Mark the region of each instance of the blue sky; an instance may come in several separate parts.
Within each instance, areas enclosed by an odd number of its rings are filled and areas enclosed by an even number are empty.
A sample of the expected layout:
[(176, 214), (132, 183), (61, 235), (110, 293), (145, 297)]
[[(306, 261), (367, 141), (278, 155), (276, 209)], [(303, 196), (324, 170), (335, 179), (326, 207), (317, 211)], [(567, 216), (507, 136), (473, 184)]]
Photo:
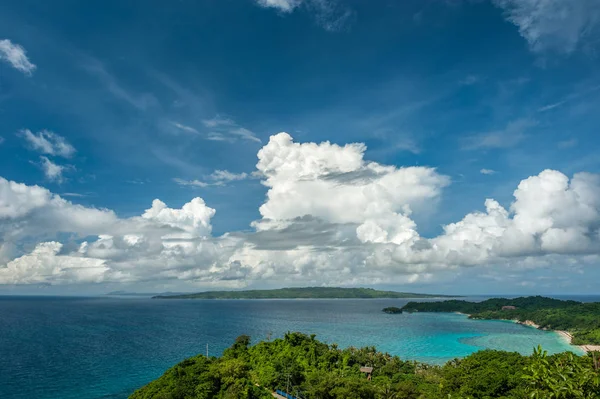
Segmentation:
[[(584, 203), (554, 203), (546, 215), (527, 213), (527, 218), (552, 219), (554, 228), (581, 232), (592, 240), (588, 249), (575, 244), (559, 250), (539, 247), (514, 252), (488, 249), (484, 258), (452, 261), (447, 249), (443, 260), (406, 258), (370, 263), (368, 254), (400, 250), (405, 241), (392, 237), (398, 226), (385, 226), (379, 220), (405, 216), (416, 224), (420, 241), (444, 237), (445, 227), (476, 211), (485, 212), (484, 200), (492, 197), (514, 217), (519, 211), (510, 208), (519, 183), (548, 169), (572, 179), (578, 173), (599, 174), (600, 79), (598, 18), (600, 6), (596, 0), (535, 2), (531, 0), (458, 1), (247, 0), (197, 1), (11, 2), (0, 2), (0, 112), (0, 176), (9, 181), (43, 187), (76, 207), (114, 214), (115, 224), (134, 223), (159, 198), (178, 222), (187, 217), (211, 226), (208, 232), (182, 229), (191, 235), (180, 239), (236, 249), (231, 253), (207, 256), (207, 249), (177, 249), (194, 262), (172, 263), (165, 245), (142, 256), (95, 255), (76, 248), (86, 242), (91, 246), (105, 236), (120, 237), (115, 227), (42, 229), (44, 233), (13, 233), (23, 224), (43, 223), (28, 213), (2, 215), (0, 266), (15, 271), (0, 277), (0, 292), (97, 292), (117, 288), (148, 290), (319, 284), (391, 286), (399, 289), (452, 292), (596, 292), (589, 279), (599, 277), (596, 245), (598, 220), (593, 215), (574, 227), (563, 224), (562, 206), (598, 214), (597, 181), (585, 179), (591, 198)], [(286, 164), (301, 158), (299, 169), (337, 157), (318, 144), (327, 141), (336, 144), (364, 143), (363, 159), (396, 168), (417, 167), (436, 176), (404, 177), (385, 187), (383, 197), (394, 197), (388, 217), (345, 215), (326, 204), (337, 200), (335, 190), (319, 192), (327, 197), (302, 207), (287, 202), (290, 196), (302, 204), (311, 190), (289, 184), (287, 177), (257, 166), (257, 154), (278, 132), (286, 132), (306, 150), (288, 157)], [(343, 278), (335, 279), (337, 263), (322, 254), (344, 249), (340, 243), (323, 248), (315, 241), (302, 248), (321, 254), (290, 271), (285, 266), (298, 261), (293, 250), (246, 254), (275, 227), (256, 227), (252, 221), (289, 220), (310, 215), (322, 222), (335, 224), (336, 236), (371, 222), (387, 232), (386, 238), (360, 238), (361, 252)], [(356, 168), (334, 165), (309, 176), (317, 186), (333, 172), (373, 172), (366, 164)], [(75, 255), (103, 265), (85, 278), (71, 270)], [(181, 209), (196, 196), (217, 213), (207, 219)], [(27, 200), (10, 195), (14, 188), (5, 188), (0, 208), (23, 209)], [(36, 245), (46, 242), (62, 243), (50, 259), (34, 259)], [(393, 193), (425, 188), (432, 193), (395, 198)], [(150, 233), (138, 226), (125, 229), (127, 234), (147, 237)], [(179, 223), (160, 215), (157, 223), (181, 230)], [(412, 179), (430, 179), (422, 186), (402, 186)], [(20, 48), (28, 64), (9, 56)], [(556, 197), (539, 191), (533, 203)], [(131, 270), (153, 264), (150, 275)], [(270, 163), (278, 151), (265, 151)], [(301, 174), (290, 179), (300, 182), (307, 178)], [(542, 231), (529, 232), (541, 241)], [(452, 239), (471, 241), (471, 235)], [(60, 143), (73, 147), (66, 153)], [(266, 196), (269, 190), (283, 197)]]

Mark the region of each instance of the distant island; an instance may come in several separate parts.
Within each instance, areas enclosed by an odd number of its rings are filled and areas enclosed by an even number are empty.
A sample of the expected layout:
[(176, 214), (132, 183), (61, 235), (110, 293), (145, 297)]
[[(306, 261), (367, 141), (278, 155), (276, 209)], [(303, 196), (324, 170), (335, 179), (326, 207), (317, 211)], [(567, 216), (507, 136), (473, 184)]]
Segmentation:
[(369, 288), (351, 288), (329, 287), (305, 287), (301, 288), (286, 288), (267, 290), (225, 291), (209, 291), (190, 294), (168, 295), (159, 295), (152, 297), (158, 299), (362, 299), (385, 298), (451, 298), (457, 296), (423, 294), (388, 291), (382, 291)]
[(600, 303), (585, 303), (569, 300), (561, 300), (538, 296), (531, 296), (512, 299), (494, 298), (479, 302), (470, 302), (462, 300), (450, 300), (438, 302), (410, 302), (401, 309), (406, 312), (457, 312), (466, 314), (473, 319), (488, 319), (511, 320), (540, 329), (557, 331), (575, 345), (580, 345), (585, 351), (600, 350), (600, 307)]
[(118, 291), (112, 291), (105, 294), (103, 295), (110, 296), (119, 296), (146, 297), (163, 296), (180, 295), (184, 295), (188, 293), (176, 292), (162, 292), (146, 293), (140, 292)]
[(381, 310), (384, 312), (390, 314), (399, 314), (403, 313), (403, 310), (401, 308), (395, 307), (387, 307)]

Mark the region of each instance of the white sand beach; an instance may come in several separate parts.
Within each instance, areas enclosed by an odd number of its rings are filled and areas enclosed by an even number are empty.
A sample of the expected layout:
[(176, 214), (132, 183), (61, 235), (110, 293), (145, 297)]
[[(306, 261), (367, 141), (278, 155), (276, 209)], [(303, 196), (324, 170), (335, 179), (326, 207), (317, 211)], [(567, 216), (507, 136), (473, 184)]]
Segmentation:
[[(600, 351), (600, 345), (578, 345), (579, 349), (580, 348), (587, 353), (590, 352), (596, 351)], [(573, 338), (571, 334), (569, 332), (565, 331), (556, 330), (555, 332), (559, 334), (561, 336), (566, 339), (569, 344), (572, 344), (572, 340)]]

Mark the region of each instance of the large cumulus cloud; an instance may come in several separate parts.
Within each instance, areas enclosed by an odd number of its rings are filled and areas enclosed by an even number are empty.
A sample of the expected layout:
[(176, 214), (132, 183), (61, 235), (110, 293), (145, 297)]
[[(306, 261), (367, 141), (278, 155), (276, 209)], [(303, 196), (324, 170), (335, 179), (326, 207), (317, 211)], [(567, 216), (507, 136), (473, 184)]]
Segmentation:
[(157, 198), (140, 216), (124, 219), (109, 210), (84, 207), (68, 201), (41, 187), (0, 180), (0, 284), (123, 282), (182, 280), (203, 285), (240, 286), (257, 281), (284, 284), (337, 284), (406, 283), (434, 281), (441, 273), (467, 267), (497, 265), (503, 267), (545, 267), (556, 262), (587, 263), (600, 254), (600, 176), (581, 172), (570, 178), (559, 171), (547, 170), (523, 180), (515, 190), (513, 203), (507, 209), (493, 199), (484, 200), (485, 210), (469, 213), (457, 222), (443, 226), (443, 232), (434, 238), (421, 236), (412, 215), (430, 210), (440, 202), (444, 187), (451, 183), (450, 179), (429, 167), (396, 167), (364, 160), (365, 146), (361, 144), (297, 143), (286, 132), (274, 135), (258, 154), (257, 172), (267, 189), (266, 198), (260, 209), (261, 219), (252, 223), (252, 232), (231, 232), (219, 237), (213, 237), (211, 221), (216, 211), (198, 197), (178, 208), (171, 208)]

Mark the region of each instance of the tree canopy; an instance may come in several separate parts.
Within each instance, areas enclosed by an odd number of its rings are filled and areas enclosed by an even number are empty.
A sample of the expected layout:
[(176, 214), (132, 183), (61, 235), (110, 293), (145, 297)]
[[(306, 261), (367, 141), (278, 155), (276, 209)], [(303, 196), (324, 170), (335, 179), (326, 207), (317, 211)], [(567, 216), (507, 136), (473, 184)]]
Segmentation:
[[(334, 344), (330, 345), (317, 341), (314, 335), (309, 336), (299, 333), (287, 333), (283, 338), (251, 345), (249, 336), (241, 336), (218, 358), (199, 355), (184, 361), (170, 369), (161, 377), (132, 394), (129, 399), (238, 399), (263, 399), (272, 398), (271, 392), (278, 389), (299, 398), (310, 399), (456, 399), (587, 398), (600, 398), (600, 376), (597, 363), (592, 355), (578, 356), (568, 353), (549, 356), (539, 347), (532, 356), (523, 356), (517, 353), (489, 350), (480, 351), (462, 359), (456, 359), (440, 367), (411, 361), (403, 361), (399, 357), (379, 352), (373, 347), (340, 349)], [(359, 369), (363, 366), (372, 367), (372, 380), (368, 379)]]
[(502, 298), (494, 298), (479, 302), (470, 302), (462, 300), (450, 300), (439, 302), (410, 302), (401, 309), (407, 312), (458, 312), (469, 314), (472, 319), (491, 319), (514, 320), (522, 322), (531, 321), (543, 329), (569, 331), (573, 337), (573, 344), (580, 345), (600, 345), (600, 303), (585, 303), (569, 300), (560, 300), (537, 296), (510, 299)]

